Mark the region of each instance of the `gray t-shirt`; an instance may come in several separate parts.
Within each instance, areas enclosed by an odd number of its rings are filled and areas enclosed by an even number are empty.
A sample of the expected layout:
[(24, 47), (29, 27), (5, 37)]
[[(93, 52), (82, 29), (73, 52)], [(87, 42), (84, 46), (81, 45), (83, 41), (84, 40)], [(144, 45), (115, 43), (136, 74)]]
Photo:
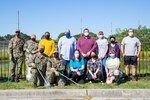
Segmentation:
[(103, 55), (104, 55), (106, 48), (106, 47), (108, 44), (108, 43), (107, 39), (105, 39), (99, 40), (99, 38), (96, 42), (98, 47), (98, 55), (102, 56)]
[(126, 37), (122, 40), (121, 44), (124, 45), (125, 48), (124, 53), (126, 56), (135, 56), (137, 53), (137, 46), (140, 46), (141, 44), (140, 40), (138, 38), (134, 37), (126, 36), (128, 37)]

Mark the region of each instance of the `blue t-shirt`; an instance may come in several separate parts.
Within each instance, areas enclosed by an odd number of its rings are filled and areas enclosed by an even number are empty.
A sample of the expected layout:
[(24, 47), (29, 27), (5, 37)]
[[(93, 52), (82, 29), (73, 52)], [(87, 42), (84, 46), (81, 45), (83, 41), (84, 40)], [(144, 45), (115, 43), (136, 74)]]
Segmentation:
[[(70, 62), (70, 67), (72, 67), (74, 69), (78, 69), (85, 65), (84, 58), (80, 58), (82, 59), (80, 61), (76, 60), (73, 61), (72, 59)], [(82, 71), (80, 71), (81, 76), (82, 75), (84, 71), (83, 69)]]

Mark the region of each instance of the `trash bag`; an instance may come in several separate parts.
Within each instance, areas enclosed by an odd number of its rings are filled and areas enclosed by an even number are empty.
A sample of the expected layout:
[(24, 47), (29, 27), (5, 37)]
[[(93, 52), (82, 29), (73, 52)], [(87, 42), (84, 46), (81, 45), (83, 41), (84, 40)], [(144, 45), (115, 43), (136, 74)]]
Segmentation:
[(32, 81), (32, 76), (31, 71), (31, 67), (27, 67), (26, 72), (26, 80), (28, 81)]

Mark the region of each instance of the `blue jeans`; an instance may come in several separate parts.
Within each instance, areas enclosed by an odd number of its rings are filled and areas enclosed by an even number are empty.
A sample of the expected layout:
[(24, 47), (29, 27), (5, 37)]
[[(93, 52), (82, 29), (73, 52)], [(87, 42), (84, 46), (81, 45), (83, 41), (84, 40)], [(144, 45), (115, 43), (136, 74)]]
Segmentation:
[(100, 60), (101, 66), (102, 78), (103, 82), (106, 78), (106, 76), (105, 65), (107, 57), (106, 55), (104, 58)]

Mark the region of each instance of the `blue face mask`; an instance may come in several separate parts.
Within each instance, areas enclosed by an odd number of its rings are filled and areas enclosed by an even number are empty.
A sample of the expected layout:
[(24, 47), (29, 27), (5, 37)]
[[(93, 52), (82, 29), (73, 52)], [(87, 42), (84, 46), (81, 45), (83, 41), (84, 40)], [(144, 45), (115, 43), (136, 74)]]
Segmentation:
[(110, 54), (111, 59), (112, 58), (115, 58), (115, 54)]
[(65, 34), (66, 38), (70, 38), (71, 36), (69, 32), (68, 32)]

